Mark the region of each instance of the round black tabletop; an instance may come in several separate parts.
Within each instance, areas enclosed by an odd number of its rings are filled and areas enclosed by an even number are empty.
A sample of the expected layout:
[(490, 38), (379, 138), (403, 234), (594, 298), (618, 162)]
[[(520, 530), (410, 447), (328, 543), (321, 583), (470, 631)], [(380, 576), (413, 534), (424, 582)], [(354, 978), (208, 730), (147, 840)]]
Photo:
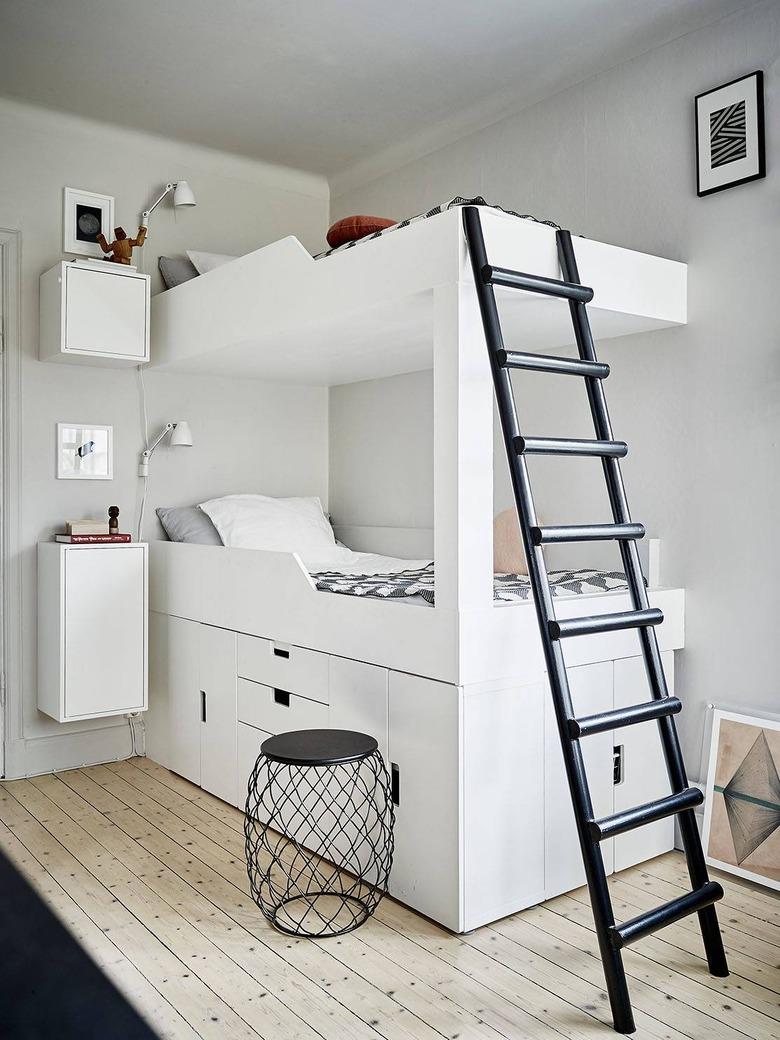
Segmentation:
[(270, 759), (281, 763), (307, 766), (337, 764), (360, 760), (367, 757), (378, 749), (377, 741), (368, 735), (353, 731), (334, 729), (310, 729), (283, 733), (266, 739), (261, 746), (261, 752)]

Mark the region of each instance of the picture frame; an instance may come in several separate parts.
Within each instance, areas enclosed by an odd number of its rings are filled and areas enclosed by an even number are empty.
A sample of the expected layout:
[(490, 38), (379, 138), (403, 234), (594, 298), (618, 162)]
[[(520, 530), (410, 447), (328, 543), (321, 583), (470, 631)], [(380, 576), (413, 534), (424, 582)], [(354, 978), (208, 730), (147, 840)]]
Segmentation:
[(113, 238), (114, 216), (114, 197), (65, 186), (63, 204), (63, 252), (101, 258), (104, 252), (95, 240), (98, 233), (102, 232), (110, 242)]
[(56, 447), (56, 457), (57, 479), (113, 480), (113, 426), (84, 423), (58, 422), (57, 426)]
[(707, 863), (722, 870), (776, 890), (780, 889), (780, 721), (714, 709), (706, 795), (703, 841)]
[(698, 95), (695, 99), (697, 193), (700, 198), (766, 176), (763, 71), (756, 71)]

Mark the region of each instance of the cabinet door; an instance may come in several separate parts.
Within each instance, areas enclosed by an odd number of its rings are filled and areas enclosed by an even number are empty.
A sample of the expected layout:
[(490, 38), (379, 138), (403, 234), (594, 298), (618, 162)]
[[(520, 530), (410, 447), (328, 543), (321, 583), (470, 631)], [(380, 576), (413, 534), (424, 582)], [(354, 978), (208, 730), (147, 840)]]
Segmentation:
[(146, 716), (147, 751), (149, 757), (196, 784), (200, 784), (200, 732), (201, 728), (199, 694), (199, 623), (163, 614), (152, 613), (150, 621), (151, 645), (151, 686), (148, 712)]
[(68, 266), (66, 270), (66, 293), (65, 346), (68, 351), (135, 358), (142, 362), (146, 356), (147, 279)]
[(118, 548), (69, 549), (65, 554), (65, 718), (80, 718), (143, 710), (146, 706), (145, 550), (141, 545)]
[[(614, 734), (614, 743), (622, 747), (621, 764), (622, 780), (614, 787), (615, 811), (621, 811), (643, 804), (671, 793), (657, 722), (649, 721), (638, 725), (617, 730)], [(619, 870), (654, 857), (674, 848), (674, 817), (625, 833), (615, 838), (615, 869)], [(651, 696), (642, 658), (637, 657), (615, 661), (615, 707), (624, 707), (648, 701)], [(670, 694), (674, 692), (674, 670), (673, 651), (662, 654)]]
[[(551, 697), (548, 688), (545, 711), (545, 835), (545, 886), (547, 899), (585, 884), (585, 876)], [(613, 740), (611, 732), (585, 737), (581, 742), (594, 810), (597, 817), (609, 815), (613, 812)], [(570, 668), (568, 674), (575, 715), (581, 716), (609, 710), (613, 707), (613, 670), (612, 661)], [(613, 870), (612, 841), (604, 841), (601, 847), (607, 874)]]
[(236, 674), (236, 632), (200, 624), (199, 641), (199, 692), (201, 717), (200, 740), (200, 783), (204, 789), (232, 804), (237, 802), (237, 729)]
[(332, 728), (351, 730), (368, 734), (376, 739), (384, 761), (388, 764), (388, 674), (387, 669), (356, 661), (338, 657), (331, 657), (329, 678), (330, 724)]
[(390, 882), (390, 892), (401, 901), (456, 931), (460, 928), (460, 851), (459, 840), (461, 805), (459, 776), (460, 714), (460, 691), (458, 687), (397, 672), (389, 672), (389, 751), (391, 762), (398, 767), (398, 803), (396, 807), (395, 852)]
[(237, 727), (237, 746), (238, 776), (236, 804), (243, 811), (246, 805), (248, 784), (259, 755), (261, 745), (271, 734), (240, 722)]

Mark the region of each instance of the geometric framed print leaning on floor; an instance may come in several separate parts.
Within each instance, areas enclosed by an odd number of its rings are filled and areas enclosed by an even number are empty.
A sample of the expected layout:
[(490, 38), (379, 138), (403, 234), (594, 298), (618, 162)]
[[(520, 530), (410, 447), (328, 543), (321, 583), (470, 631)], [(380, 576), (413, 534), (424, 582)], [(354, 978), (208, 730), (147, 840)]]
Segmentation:
[(704, 823), (704, 845), (708, 863), (736, 875), (780, 890), (780, 722), (715, 709), (714, 713)]

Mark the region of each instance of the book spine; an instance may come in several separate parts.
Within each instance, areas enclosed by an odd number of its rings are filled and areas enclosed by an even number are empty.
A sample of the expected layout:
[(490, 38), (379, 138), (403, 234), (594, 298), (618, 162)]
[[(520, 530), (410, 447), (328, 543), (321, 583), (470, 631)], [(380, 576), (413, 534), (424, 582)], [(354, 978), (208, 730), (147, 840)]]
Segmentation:
[(57, 541), (73, 544), (94, 544), (129, 543), (132, 537), (128, 534), (110, 535), (97, 535), (75, 534), (73, 535), (61, 535), (57, 536)]

